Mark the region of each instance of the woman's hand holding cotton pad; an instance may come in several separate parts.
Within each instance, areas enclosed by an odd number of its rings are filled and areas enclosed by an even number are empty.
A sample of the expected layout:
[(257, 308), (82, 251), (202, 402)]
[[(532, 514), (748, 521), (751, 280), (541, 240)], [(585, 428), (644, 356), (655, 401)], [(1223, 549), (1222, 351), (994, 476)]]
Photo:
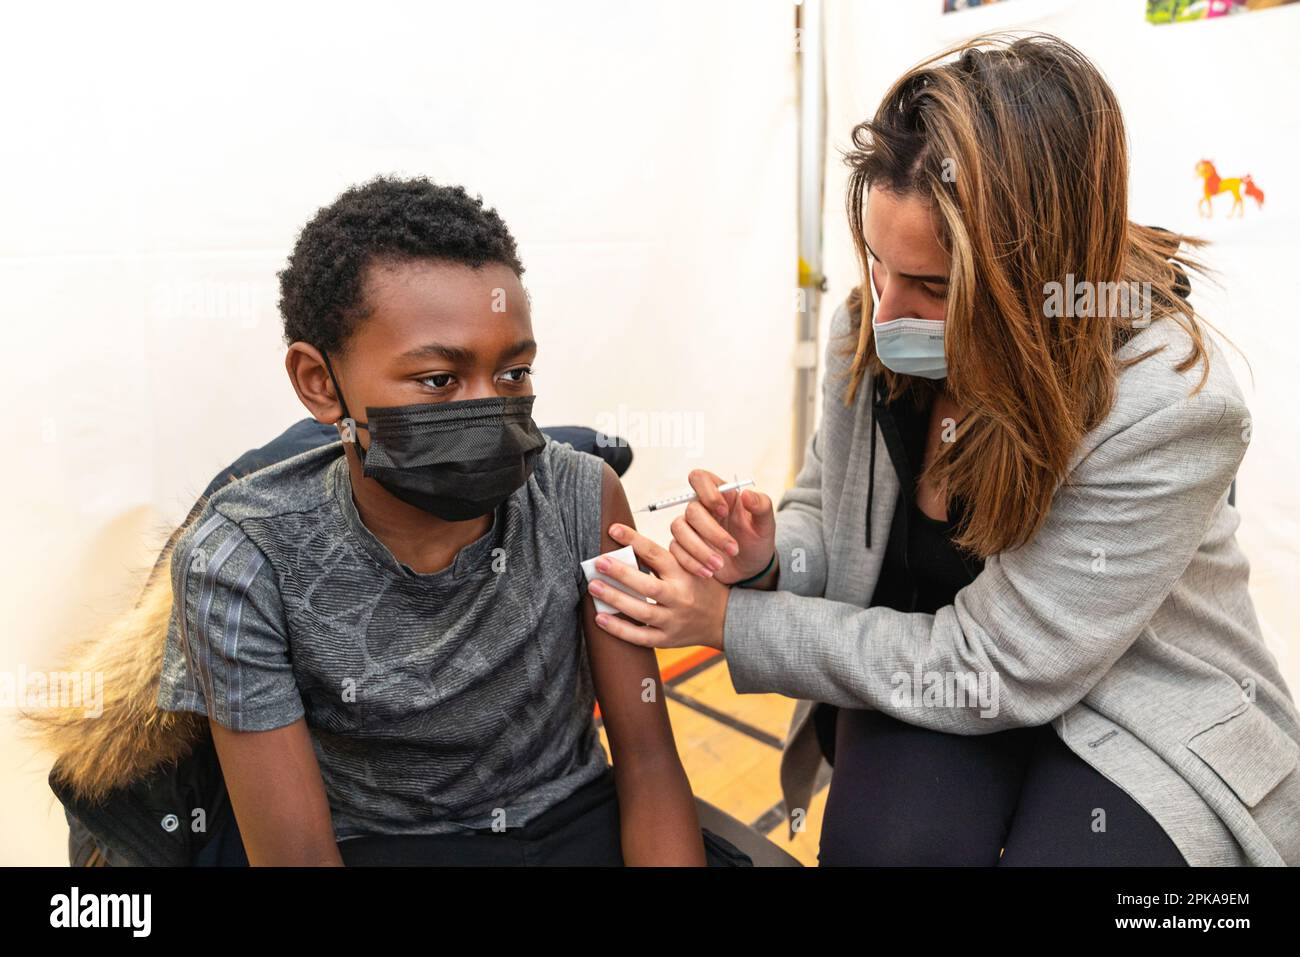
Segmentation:
[[(653, 604), (652, 600), (610, 577), (597, 571), (595, 565), (596, 559), (602, 556), (597, 556), (580, 563), (588, 583), (597, 580), (645, 602)], [(633, 547), (629, 545), (603, 554), (607, 558), (621, 562), (633, 568), (637, 568), (637, 560)], [(619, 615), (619, 610), (592, 595), (597, 612), (612, 615)]]

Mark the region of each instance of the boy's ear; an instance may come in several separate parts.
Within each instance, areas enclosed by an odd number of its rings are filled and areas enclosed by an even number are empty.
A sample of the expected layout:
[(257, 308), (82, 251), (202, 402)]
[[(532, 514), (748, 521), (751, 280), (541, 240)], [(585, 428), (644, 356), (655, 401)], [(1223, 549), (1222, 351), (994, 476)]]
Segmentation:
[[(314, 419), (323, 424), (336, 424), (343, 415), (342, 408), (321, 352), (315, 347), (302, 341), (296, 341), (288, 347), (285, 364), (290, 381), (301, 402)], [(337, 366), (337, 359), (331, 356), (333, 362)]]

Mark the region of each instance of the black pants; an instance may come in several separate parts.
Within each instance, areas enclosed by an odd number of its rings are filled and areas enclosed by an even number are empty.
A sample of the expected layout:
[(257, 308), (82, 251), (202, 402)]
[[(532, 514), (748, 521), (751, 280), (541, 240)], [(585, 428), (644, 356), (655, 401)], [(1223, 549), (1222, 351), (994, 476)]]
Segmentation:
[[(612, 769), (523, 826), (497, 833), (487, 830), (463, 834), (401, 836), (373, 835), (342, 840), (338, 845), (345, 866), (622, 866), (619, 810)], [(750, 858), (724, 839), (705, 829), (702, 834), (709, 866), (753, 866)]]
[(1071, 751), (1049, 725), (967, 737), (915, 727), (876, 711), (832, 708), (821, 704), (815, 714), (823, 749), (834, 768), (823, 823), (819, 859), (820, 865), (899, 866), (1186, 866), (1186, 861), (1156, 821), (1124, 791)]
[(345, 865), (426, 866), (502, 866), (547, 865), (622, 866), (618, 812), (612, 774), (605, 774), (521, 827), (513, 827), (499, 833), (488, 830), (462, 834), (397, 836), (377, 835), (344, 839), (337, 844)]

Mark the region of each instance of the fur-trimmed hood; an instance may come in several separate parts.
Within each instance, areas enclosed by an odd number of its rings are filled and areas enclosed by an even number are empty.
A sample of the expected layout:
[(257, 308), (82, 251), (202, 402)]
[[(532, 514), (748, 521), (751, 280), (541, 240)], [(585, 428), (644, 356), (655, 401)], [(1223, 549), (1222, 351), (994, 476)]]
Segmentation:
[(150, 575), (135, 606), (111, 622), (101, 633), (72, 647), (62, 658), (60, 670), (102, 678), (103, 700), (99, 714), (88, 714), (84, 707), (54, 707), (19, 713), (24, 730), (56, 756), (51, 774), (81, 800), (99, 802), (114, 791), (135, 782), (157, 768), (184, 759), (209, 732), (204, 717), (195, 713), (161, 711), (156, 704), (173, 600), (169, 567), (172, 547), (179, 535), (173, 535)]

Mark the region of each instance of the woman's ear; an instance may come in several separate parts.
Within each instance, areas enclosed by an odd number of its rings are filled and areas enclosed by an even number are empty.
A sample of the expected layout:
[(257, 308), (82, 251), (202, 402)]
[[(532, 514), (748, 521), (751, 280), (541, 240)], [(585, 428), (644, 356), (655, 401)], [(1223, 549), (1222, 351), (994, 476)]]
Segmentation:
[(344, 414), (322, 353), (315, 347), (305, 342), (297, 341), (289, 346), (284, 363), (291, 383), (301, 402), (316, 421), (325, 424), (336, 424)]

